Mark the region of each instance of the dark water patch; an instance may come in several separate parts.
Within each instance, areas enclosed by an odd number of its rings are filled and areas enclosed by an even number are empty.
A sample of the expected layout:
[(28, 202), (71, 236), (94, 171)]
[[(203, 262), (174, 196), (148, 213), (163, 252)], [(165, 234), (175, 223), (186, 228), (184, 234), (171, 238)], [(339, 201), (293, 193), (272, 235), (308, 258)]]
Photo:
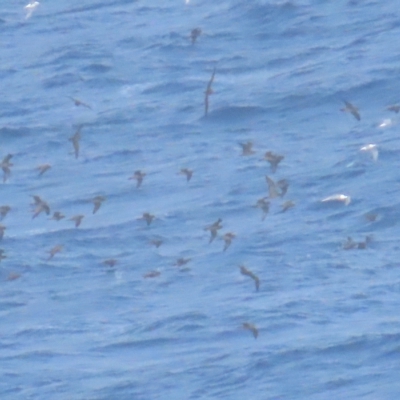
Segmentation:
[(110, 71), (113, 67), (109, 65), (100, 63), (92, 63), (80, 69), (80, 70), (84, 72), (95, 73), (106, 73)]
[(49, 78), (47, 78), (42, 81), (42, 85), (45, 89), (49, 89), (54, 88), (67, 86), (81, 81), (80, 76), (74, 73), (64, 73), (62, 74), (56, 74)]
[(212, 108), (212, 103), (210, 106), (211, 110), (206, 117), (200, 118), (205, 122), (209, 121), (212, 122), (237, 123), (239, 121), (245, 120), (249, 118), (253, 118), (261, 114), (266, 111), (262, 107), (254, 106), (235, 106), (218, 108), (214, 110)]

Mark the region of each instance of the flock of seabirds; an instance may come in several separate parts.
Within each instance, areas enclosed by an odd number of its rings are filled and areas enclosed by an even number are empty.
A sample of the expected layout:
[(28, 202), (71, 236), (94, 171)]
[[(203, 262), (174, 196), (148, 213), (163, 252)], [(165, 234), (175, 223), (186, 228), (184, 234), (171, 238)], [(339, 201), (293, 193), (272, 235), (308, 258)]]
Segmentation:
[[(262, 221), (267, 217), (271, 203), (275, 199), (283, 199), (287, 193), (290, 183), (285, 179), (275, 181), (271, 176), (267, 175), (266, 182), (268, 189), (268, 195), (259, 199), (254, 206), (262, 211)], [(52, 212), (48, 202), (38, 195), (32, 195), (32, 220), (42, 215), (47, 215), (49, 219), (59, 221), (65, 218), (73, 223), (75, 228), (79, 228), (85, 215), (81, 214), (74, 215), (68, 218), (59, 209)], [(210, 96), (214, 93), (212, 88), (217, 70), (216, 65), (206, 86), (204, 94), (204, 117), (207, 117), (210, 106)], [(3, 184), (12, 178), (13, 154), (7, 154), (0, 163), (3, 174)], [(268, 150), (263, 157), (270, 165), (271, 174), (275, 173), (284, 156)], [(68, 140), (73, 150), (73, 154), (77, 160), (80, 154), (80, 143), (83, 126), (79, 126), (76, 131)], [(221, 218), (202, 228), (210, 234), (209, 243), (213, 242), (223, 227)], [(343, 249), (365, 249), (372, 238), (368, 235), (364, 241), (358, 242), (349, 237), (343, 245)], [(244, 265), (239, 265), (239, 272), (254, 282), (255, 291), (259, 290), (261, 282), (259, 277)], [(350, 204), (351, 200), (350, 196), (343, 194), (337, 194), (321, 199), (321, 202), (341, 202), (345, 205)], [(358, 108), (350, 102), (343, 100), (344, 106), (341, 111), (350, 113), (357, 121), (362, 120)], [(138, 169), (127, 179), (136, 181), (136, 188), (141, 188), (147, 173)], [(105, 196), (98, 195), (91, 199), (93, 205), (92, 214), (96, 214), (106, 200)], [(244, 143), (239, 143), (243, 157), (254, 155), (253, 143), (251, 141)], [(224, 242), (223, 252), (227, 251), (236, 236), (234, 232), (226, 232), (221, 237)], [(378, 158), (378, 147), (374, 144), (369, 144), (360, 148), (360, 151), (369, 152), (375, 162)], [(248, 322), (243, 322), (242, 327), (248, 330), (253, 334), (254, 338), (258, 338), (258, 330), (255, 324)], [(59, 244), (48, 250), (48, 260), (50, 260), (63, 250), (63, 246)], [(188, 168), (183, 168), (177, 173), (184, 176), (188, 183), (192, 178), (194, 171)], [(9, 205), (0, 205), (0, 220), (3, 221), (12, 209)], [(91, 106), (77, 98), (68, 96), (76, 107), (82, 107), (92, 110)], [(295, 202), (291, 200), (285, 200), (281, 206), (281, 212), (285, 212), (296, 206)], [(193, 45), (202, 33), (201, 28), (194, 28), (190, 34), (190, 39)], [(42, 176), (51, 169), (50, 163), (37, 166), (38, 176)], [(156, 216), (146, 211), (139, 219), (145, 220), (149, 227)], [(178, 258), (174, 265), (181, 268), (192, 260), (189, 258)], [(107, 259), (101, 262), (112, 269), (118, 263), (118, 259)], [(144, 278), (155, 278), (161, 275), (161, 271), (153, 270), (143, 275)], [(21, 275), (15, 272), (10, 272), (6, 280), (12, 281), (18, 279)], [(150, 244), (158, 248), (164, 242), (160, 239), (150, 240)], [(392, 105), (386, 109), (396, 113), (400, 113), (400, 105)], [(377, 215), (369, 212), (365, 217), (368, 221), (376, 221)], [(7, 227), (0, 222), (0, 240), (4, 235)], [(0, 261), (7, 258), (4, 250), (0, 248)], [(33, 6), (37, 8), (38, 2), (32, 2)]]

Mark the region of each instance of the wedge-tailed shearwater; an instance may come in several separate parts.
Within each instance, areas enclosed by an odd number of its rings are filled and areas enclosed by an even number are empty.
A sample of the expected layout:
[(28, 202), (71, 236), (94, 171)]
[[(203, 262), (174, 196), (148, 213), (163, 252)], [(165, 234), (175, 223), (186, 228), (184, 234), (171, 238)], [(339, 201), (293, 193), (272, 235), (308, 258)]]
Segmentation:
[(260, 199), (259, 199), (256, 204), (255, 207), (260, 208), (263, 212), (262, 221), (264, 221), (269, 211), (270, 203), (270, 202), (266, 200), (270, 197), (264, 197)]
[(102, 204), (106, 199), (106, 197), (102, 196), (97, 196), (92, 199), (93, 205), (94, 203), (93, 214), (94, 214), (98, 211)]
[(63, 250), (63, 246), (61, 245), (57, 245), (53, 247), (49, 252), (50, 254), (48, 260), (52, 259), (54, 256), (56, 254), (62, 251)]
[(196, 28), (192, 29), (190, 37), (191, 39), (192, 44), (194, 44), (202, 32), (200, 28)]
[(147, 212), (143, 213), (142, 217), (138, 218), (141, 219), (145, 220), (148, 226), (150, 225), (153, 220), (154, 220), (155, 216)]
[(41, 176), (52, 167), (51, 166), (50, 164), (42, 164), (44, 165), (40, 165), (36, 168), (39, 172), (39, 176)]
[(70, 218), (69, 219), (69, 220), (74, 222), (75, 223), (75, 227), (77, 228), (79, 227), (81, 223), (83, 218), (84, 218), (84, 215), (76, 215)]
[(80, 144), (79, 142), (81, 138), (81, 127), (78, 127), (78, 128), (74, 135), (69, 138), (69, 141), (71, 141), (73, 145), (74, 148), (75, 158), (79, 158)]
[(284, 156), (276, 154), (270, 151), (267, 151), (265, 154), (264, 158), (270, 163), (272, 173), (276, 172), (277, 167), (279, 164), (284, 158)]
[(392, 106), (388, 106), (386, 109), (389, 111), (396, 112), (394, 113), (399, 113), (400, 109), (400, 106), (398, 105), (390, 105)]
[(277, 186), (273, 179), (268, 176), (266, 176), (266, 180), (268, 185), (268, 194), (269, 192), (268, 198), (272, 199), (278, 197), (280, 193), (278, 191)]
[(12, 154), (8, 154), (8, 155), (4, 157), (0, 165), (3, 171), (3, 183), (10, 177), (11, 173), (10, 167), (14, 165), (10, 162), (10, 161), (13, 156)]
[(118, 261), (115, 259), (107, 259), (102, 262), (102, 263), (107, 266), (112, 268), (116, 265)]
[(255, 339), (257, 339), (258, 335), (258, 330), (254, 324), (249, 323), (245, 322), (247, 323), (243, 323), (242, 326), (243, 328), (251, 331)]
[(175, 262), (174, 266), (178, 266), (179, 267), (185, 265), (191, 261), (191, 258), (180, 258)]
[(40, 213), (45, 212), (48, 216), (50, 213), (50, 208), (48, 204), (48, 203), (43, 200), (38, 196), (37, 195), (33, 195), (34, 202), (33, 204), (35, 208), (34, 210), (32, 219), (36, 218)]
[(157, 249), (158, 248), (162, 245), (163, 241), (164, 240), (158, 239), (154, 239), (150, 241), (150, 244), (154, 245)]
[(245, 266), (240, 266), (240, 270), (241, 274), (249, 277), (254, 280), (255, 284), (256, 291), (259, 291), (260, 281), (257, 275), (255, 275), (252, 271), (248, 270)]
[(70, 98), (74, 103), (74, 105), (78, 107), (78, 106), (82, 106), (87, 108), (91, 110), (92, 110), (92, 107), (86, 103), (85, 103), (82, 101), (76, 98), (69, 96), (66, 97)]
[(154, 278), (160, 276), (161, 272), (157, 271), (153, 270), (155, 271), (150, 271), (142, 276), (145, 278)]
[(54, 215), (50, 218), (48, 219), (53, 220), (59, 221), (64, 218), (65, 218), (65, 214), (64, 216), (61, 212), (58, 211), (56, 211), (52, 214)]
[(208, 83), (205, 93), (205, 116), (207, 116), (209, 107), (209, 96), (214, 93), (212, 87), (216, 71), (216, 67), (214, 67), (212, 75)]
[(193, 170), (191, 170), (187, 168), (182, 168), (179, 173), (179, 174), (187, 176), (186, 177), (187, 182), (189, 182), (191, 179), (193, 174)]
[(11, 207), (7, 205), (3, 205), (5, 206), (0, 206), (0, 218), (1, 220), (5, 218), (11, 209)]
[(295, 207), (295, 203), (293, 201), (289, 200), (286, 201), (281, 205), (282, 209), (281, 211), (282, 213), (285, 212), (291, 208)]
[(219, 218), (217, 221), (210, 225), (209, 225), (203, 229), (206, 230), (210, 231), (211, 234), (209, 242), (210, 243), (214, 240), (217, 235), (218, 230), (222, 229), (222, 224), (221, 226), (222, 219)]
[(4, 233), (6, 229), (6, 227), (4, 225), (0, 224), (0, 240), (3, 239)]
[(357, 107), (356, 107), (352, 104), (349, 102), (345, 100), (343, 100), (345, 107), (340, 110), (344, 112), (350, 112), (359, 122), (361, 118)]
[(129, 180), (136, 180), (137, 182), (136, 188), (137, 187), (138, 189), (141, 185), (146, 174), (139, 170), (138, 170), (134, 172), (133, 176), (130, 177)]
[(277, 180), (276, 185), (280, 190), (279, 196), (282, 197), (286, 194), (289, 187), (289, 184), (287, 180), (286, 179), (282, 179), (278, 181)]
[(250, 141), (249, 141), (245, 143), (239, 143), (242, 149), (242, 156), (246, 156), (250, 155), (255, 154), (255, 151), (253, 149), (253, 143)]
[(230, 246), (232, 242), (232, 240), (237, 236), (234, 233), (230, 232), (223, 234), (222, 238), (224, 241), (225, 242), (223, 250), (225, 252)]

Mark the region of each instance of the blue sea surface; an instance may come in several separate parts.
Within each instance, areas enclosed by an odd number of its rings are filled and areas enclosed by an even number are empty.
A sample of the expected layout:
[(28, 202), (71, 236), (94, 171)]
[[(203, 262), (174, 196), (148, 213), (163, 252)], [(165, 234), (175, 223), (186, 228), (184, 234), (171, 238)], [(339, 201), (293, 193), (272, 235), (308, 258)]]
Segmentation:
[[(26, 19), (26, 0), (14, 0), (0, 4), (1, 87), (0, 110), (0, 160), (11, 154), (10, 175), (0, 170), (0, 206), (9, 205), (12, 210), (0, 221), (6, 228), (0, 246), (5, 257), (0, 264), (0, 399), (103, 400), (133, 400), (252, 399), (256, 400), (399, 399), (400, 356), (400, 162), (399, 115), (386, 109), (400, 102), (400, 12), (398, 1), (352, 0), (220, 0), (94, 0), (42, 1)], [(286, 196), (266, 199), (271, 205), (265, 220), (256, 201), (268, 196), (267, 175), (275, 181), (285, 179), (290, 183)], [(39, 196), (52, 210), (33, 218), (33, 196)], [(284, 156), (274, 173), (264, 155), (268, 151)], [(345, 99), (359, 108), (361, 121), (342, 111)], [(360, 242), (372, 237), (365, 249), (344, 249), (347, 238)], [(320, 201), (337, 193), (352, 197), (350, 204)], [(208, 226), (220, 218), (222, 227), (211, 244)], [(260, 288), (257, 292), (253, 280), (239, 271), (242, 265), (260, 278)], [(80, 129), (81, 135), (79, 154), (76, 158), (70, 138)], [(205, 92), (215, 67), (207, 116), (204, 108)], [(369, 144), (377, 144), (378, 160), (360, 148)], [(252, 141), (254, 154), (243, 156), (241, 144)], [(92, 200), (98, 195), (107, 198), (95, 214)], [(230, 232), (236, 235), (225, 252), (223, 235)], [(140, 187), (132, 177), (138, 169), (146, 174)], [(200, 27), (202, 34), (192, 44), (190, 32)], [(55, 210), (66, 215), (60, 222), (49, 218)], [(257, 339), (242, 323), (253, 324), (258, 331)], [(51, 164), (51, 168), (39, 177), (38, 165)], [(282, 204), (290, 199), (296, 205), (282, 213)], [(190, 181), (180, 172), (183, 167), (194, 171)], [(142, 218), (144, 212), (155, 216), (150, 225)], [(70, 217), (85, 215), (78, 228)], [(63, 249), (52, 257), (50, 250), (59, 245)], [(151, 242), (158, 238), (164, 242), (157, 248)], [(189, 262), (178, 267), (181, 257)], [(75, 105), (71, 97), (86, 104)], [(104, 261), (116, 260), (114, 267)]]

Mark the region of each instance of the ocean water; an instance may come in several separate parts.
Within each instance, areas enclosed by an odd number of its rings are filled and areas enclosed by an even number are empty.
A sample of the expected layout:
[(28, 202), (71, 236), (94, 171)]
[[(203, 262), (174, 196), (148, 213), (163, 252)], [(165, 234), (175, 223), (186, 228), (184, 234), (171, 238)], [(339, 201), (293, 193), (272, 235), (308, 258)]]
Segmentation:
[[(0, 264), (0, 399), (100, 400), (207, 399), (398, 399), (400, 388), (398, 378), (400, 342), (400, 283), (399, 116), (385, 108), (400, 101), (400, 13), (397, 1), (243, 0), (177, 0), (74, 0), (59, 2), (42, 1), (27, 20), (23, 1), (15, 0), (0, 5), (1, 86), (0, 113), (0, 159), (12, 153), (11, 175), (0, 184), (1, 204), (12, 208), (1, 222), (6, 228), (0, 246), (6, 257)], [(264, 221), (256, 200), (268, 196), (266, 174), (276, 181), (286, 179), (290, 185), (286, 196), (270, 199), (270, 210)], [(32, 219), (34, 194), (67, 217), (57, 222), (43, 213)], [(268, 150), (285, 156), (274, 174), (264, 156)], [(368, 235), (373, 238), (365, 249), (343, 249), (348, 236), (359, 243)], [(351, 195), (351, 204), (321, 202), (325, 197), (337, 194)], [(344, 99), (359, 107), (361, 121), (342, 111)], [(208, 115), (204, 116), (204, 93), (215, 67)], [(206, 227), (220, 218), (223, 226), (212, 244)], [(70, 137), (81, 127), (80, 155), (76, 159)], [(243, 264), (261, 279), (258, 292), (252, 280), (239, 272)], [(380, 151), (377, 162), (360, 147), (375, 143)], [(130, 178), (137, 169), (147, 173), (140, 188)], [(254, 155), (243, 156), (240, 143), (253, 142)], [(237, 235), (225, 252), (222, 236), (228, 231)], [(99, 195), (107, 198), (94, 215), (92, 199)], [(257, 339), (241, 324), (252, 323), (259, 329)], [(190, 30), (199, 27), (203, 32), (192, 45)], [(40, 177), (36, 166), (49, 163), (52, 167)], [(194, 171), (190, 182), (179, 172), (183, 167)], [(295, 207), (281, 213), (282, 202), (295, 201)], [(147, 212), (156, 216), (149, 226), (140, 216)], [(70, 217), (85, 215), (77, 229)], [(61, 244), (63, 250), (50, 258), (50, 249)], [(92, 107), (75, 106), (69, 95)], [(190, 258), (185, 266), (176, 266), (178, 258)], [(149, 242), (156, 238), (164, 241), (158, 249)], [(364, 218), (367, 212), (378, 216), (374, 222)], [(112, 268), (103, 263), (110, 258), (118, 261)], [(158, 271), (159, 277), (144, 278), (150, 271)]]

